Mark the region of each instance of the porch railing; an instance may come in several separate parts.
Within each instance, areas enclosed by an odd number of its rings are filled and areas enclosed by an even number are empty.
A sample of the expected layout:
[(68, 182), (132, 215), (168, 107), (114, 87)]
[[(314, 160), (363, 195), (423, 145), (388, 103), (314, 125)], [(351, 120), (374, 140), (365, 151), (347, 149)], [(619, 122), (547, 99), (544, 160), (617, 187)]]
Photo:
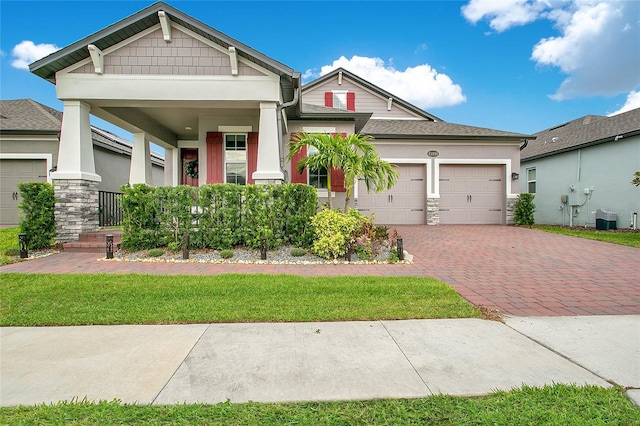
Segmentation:
[(119, 226), (121, 223), (123, 215), (121, 205), (121, 199), (122, 193), (118, 192), (99, 191), (99, 226), (103, 227), (106, 226)]

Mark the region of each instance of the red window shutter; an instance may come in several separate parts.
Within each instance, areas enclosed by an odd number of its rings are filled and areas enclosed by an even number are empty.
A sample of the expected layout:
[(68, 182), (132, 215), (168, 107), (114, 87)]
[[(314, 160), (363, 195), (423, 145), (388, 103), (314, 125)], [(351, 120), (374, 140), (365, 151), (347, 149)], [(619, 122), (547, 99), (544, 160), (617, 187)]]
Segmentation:
[[(346, 192), (344, 174), (344, 170), (337, 168), (332, 168), (331, 173), (331, 190), (334, 192)], [(347, 134), (343, 132), (341, 135), (343, 138), (347, 136)]]
[(328, 107), (333, 107), (333, 92), (325, 92), (325, 106)]
[(257, 170), (258, 146), (258, 132), (249, 132), (247, 140), (247, 184), (254, 184), (255, 182), (251, 175)]
[(223, 183), (223, 167), (224, 169), (223, 160), (223, 134), (220, 132), (207, 132), (206, 142), (207, 144), (207, 184), (218, 183)]
[(344, 184), (344, 170), (337, 168), (332, 168), (331, 173), (331, 190), (334, 192), (347, 192)]
[(355, 111), (355, 92), (348, 92), (347, 95), (347, 110), (351, 111)]
[(307, 169), (305, 168), (302, 173), (298, 173), (297, 166), (298, 162), (306, 157), (307, 153), (307, 148), (305, 145), (301, 150), (292, 157), (291, 164), (291, 176), (290, 183), (299, 183), (306, 184), (308, 183), (307, 176)]

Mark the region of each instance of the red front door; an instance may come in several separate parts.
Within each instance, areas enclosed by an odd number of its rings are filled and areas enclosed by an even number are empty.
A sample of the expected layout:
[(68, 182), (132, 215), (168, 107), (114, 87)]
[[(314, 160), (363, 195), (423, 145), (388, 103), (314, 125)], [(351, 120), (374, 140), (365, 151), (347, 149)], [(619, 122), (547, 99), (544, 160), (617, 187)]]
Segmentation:
[[(182, 162), (182, 184), (185, 185), (197, 187), (199, 182), (198, 177), (198, 168), (197, 164), (198, 158), (198, 148), (190, 148), (181, 150)], [(186, 173), (191, 170), (191, 177)]]

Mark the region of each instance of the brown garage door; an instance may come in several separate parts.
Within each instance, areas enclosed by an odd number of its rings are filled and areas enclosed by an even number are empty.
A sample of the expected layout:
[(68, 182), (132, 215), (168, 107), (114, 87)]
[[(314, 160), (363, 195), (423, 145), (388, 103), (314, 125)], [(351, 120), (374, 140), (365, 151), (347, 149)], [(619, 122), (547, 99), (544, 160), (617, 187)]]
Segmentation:
[(497, 165), (441, 165), (439, 182), (440, 190), (440, 224), (504, 224), (503, 206), (505, 192), (503, 178), (503, 166)]
[(368, 193), (363, 181), (358, 181), (358, 210), (369, 216), (375, 212), (375, 222), (381, 224), (425, 224), (425, 193), (426, 188), (425, 165), (402, 165), (398, 167), (399, 176), (398, 181), (391, 190), (378, 193)]
[(0, 225), (17, 225), (19, 222), (19, 209), (18, 205), (21, 201), (18, 188), (18, 183), (25, 182), (46, 181), (47, 174), (46, 165), (46, 160), (20, 159), (2, 159), (0, 162)]

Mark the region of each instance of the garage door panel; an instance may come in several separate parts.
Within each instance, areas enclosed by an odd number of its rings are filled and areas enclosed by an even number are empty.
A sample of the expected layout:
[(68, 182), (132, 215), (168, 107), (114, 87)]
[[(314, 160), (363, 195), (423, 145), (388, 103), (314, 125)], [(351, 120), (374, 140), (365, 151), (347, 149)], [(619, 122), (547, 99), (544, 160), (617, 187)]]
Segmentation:
[(501, 224), (503, 220), (503, 202), (505, 195), (503, 179), (503, 166), (495, 165), (440, 165), (440, 223), (445, 224)]
[(400, 165), (397, 169), (399, 173), (399, 177), (393, 188), (389, 191), (385, 191), (377, 194), (373, 192), (367, 192), (363, 181), (358, 181), (358, 210), (367, 215), (375, 213), (375, 223), (388, 224), (425, 224), (426, 185), (425, 172), (425, 165)]
[(19, 222), (19, 216), (20, 212), (19, 205), (21, 199), (19, 195), (18, 184), (24, 182), (46, 182), (47, 175), (46, 160), (30, 159), (2, 159), (0, 162), (0, 224), (5, 225), (17, 225)]

